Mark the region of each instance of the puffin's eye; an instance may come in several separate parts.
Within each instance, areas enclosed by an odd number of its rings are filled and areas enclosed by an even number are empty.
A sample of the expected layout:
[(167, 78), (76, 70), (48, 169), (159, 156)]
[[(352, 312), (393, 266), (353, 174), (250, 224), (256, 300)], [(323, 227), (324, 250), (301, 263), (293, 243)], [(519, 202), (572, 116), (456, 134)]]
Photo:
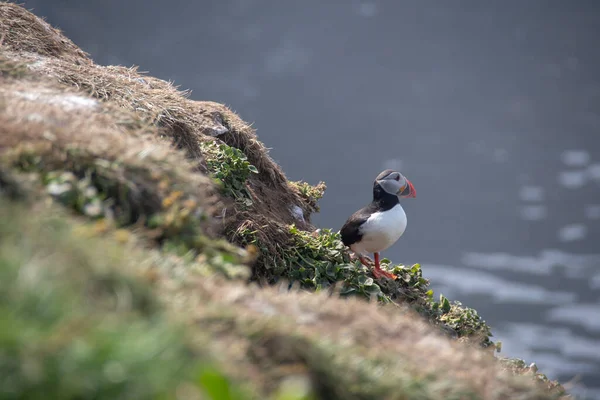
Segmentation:
[(397, 181), (401, 180), (400, 179), (400, 178), (399, 174), (398, 174), (394, 176), (394, 179)]

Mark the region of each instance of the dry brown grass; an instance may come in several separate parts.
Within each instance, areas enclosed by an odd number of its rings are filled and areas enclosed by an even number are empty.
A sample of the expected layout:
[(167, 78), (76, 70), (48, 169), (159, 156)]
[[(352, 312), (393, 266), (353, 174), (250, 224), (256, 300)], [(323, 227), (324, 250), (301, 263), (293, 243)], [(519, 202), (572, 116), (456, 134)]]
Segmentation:
[(283, 379), (292, 375), (307, 376), (321, 398), (379, 398), (384, 399), (417, 398), (441, 398), (527, 399), (558, 398), (558, 391), (545, 392), (543, 383), (534, 383), (530, 377), (515, 375), (505, 370), (496, 362), (492, 350), (484, 351), (444, 337), (406, 307), (380, 307), (355, 299), (344, 300), (321, 293), (289, 292), (275, 288), (262, 288), (225, 282), (220, 279), (196, 279), (189, 277), (184, 286), (176, 288), (180, 296), (174, 305), (193, 317), (198, 327), (215, 332), (215, 340), (210, 343), (214, 351), (227, 361), (223, 364), (228, 373), (242, 381), (249, 380), (260, 384), (263, 391), (270, 392), (277, 388)]
[[(0, 78), (0, 156), (2, 162), (25, 171), (39, 172), (46, 174), (55, 171), (66, 171), (74, 173), (80, 179), (90, 173), (96, 181), (108, 181), (107, 189), (117, 201), (112, 207), (117, 215), (127, 213), (125, 224), (145, 223), (147, 218), (165, 210), (165, 201), (175, 192), (182, 192), (181, 199), (191, 205), (191, 212), (212, 215), (220, 214), (222, 206), (213, 183), (209, 178), (195, 172), (192, 163), (181, 159), (180, 154), (171, 147), (168, 141), (159, 138), (157, 128), (141, 123), (132, 112), (96, 100), (76, 91), (67, 89), (56, 84), (39, 81), (4, 79)], [(215, 233), (221, 230), (209, 220), (198, 219), (195, 223), (207, 233)]]
[[(27, 80), (31, 82), (50, 79), (82, 94), (89, 95), (114, 109), (119, 108), (130, 111), (134, 116), (124, 117), (133, 124), (155, 127), (149, 131), (152, 135), (169, 138), (176, 147), (184, 151), (201, 172), (205, 172), (200, 144), (207, 141), (223, 142), (244, 152), (249, 160), (260, 172), (248, 178), (247, 185), (253, 201), (251, 207), (239, 207), (228, 201), (223, 220), (224, 231), (229, 240), (242, 245), (246, 242), (239, 234), (240, 230), (249, 229), (256, 231), (263, 249), (273, 253), (293, 243), (286, 227), (293, 223), (303, 230), (315, 230), (310, 223), (310, 214), (316, 211), (315, 205), (299, 193), (297, 187), (289, 183), (281, 169), (270, 157), (266, 148), (257, 138), (254, 130), (226, 107), (220, 104), (208, 101), (196, 101), (188, 99), (188, 92), (180, 91), (170, 83), (141, 74), (134, 68), (96, 65), (70, 41), (46, 23), (18, 6), (8, 3), (0, 3), (0, 34), (5, 37), (4, 45), (0, 49), (5, 60), (27, 66), (29, 73)], [(298, 221), (289, 210), (292, 205), (298, 205), (304, 212), (304, 221)]]
[(90, 62), (86, 54), (69, 39), (62, 35), (60, 31), (52, 27), (47, 23), (38, 17), (24, 10), (21, 6), (10, 3), (0, 3), (0, 44), (7, 49), (15, 51), (25, 51), (35, 53), (44, 56), (63, 57), (61, 58), (69, 59), (73, 62)]

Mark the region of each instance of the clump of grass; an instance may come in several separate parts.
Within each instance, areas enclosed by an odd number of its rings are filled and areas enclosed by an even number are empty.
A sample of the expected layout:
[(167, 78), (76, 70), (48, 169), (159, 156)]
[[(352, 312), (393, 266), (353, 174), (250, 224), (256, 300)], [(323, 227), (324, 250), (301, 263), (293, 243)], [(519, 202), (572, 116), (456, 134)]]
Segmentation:
[(499, 357), (498, 360), (503, 369), (511, 372), (512, 374), (517, 376), (522, 375), (533, 377), (536, 382), (548, 390), (562, 396), (566, 395), (566, 393), (563, 386), (556, 381), (550, 380), (545, 374), (538, 372), (538, 366), (534, 363), (527, 364), (524, 360), (517, 358), (511, 358)]
[(70, 172), (58, 171), (52, 171), (44, 175), (42, 179), (48, 193), (55, 199), (62, 204), (79, 212), (91, 218), (98, 218), (105, 217), (112, 214), (110, 205), (107, 201), (107, 193), (99, 192), (92, 179), (92, 173), (88, 170), (84, 177), (79, 180), (75, 174)]
[(246, 186), (246, 182), (251, 174), (258, 174), (257, 168), (249, 162), (246, 155), (240, 150), (223, 143), (207, 142), (203, 142), (201, 147), (206, 161), (207, 168), (212, 177), (215, 178), (221, 187), (223, 194), (234, 199), (238, 202), (248, 206), (252, 205), (251, 195)]
[(11, 60), (0, 55), (0, 77), (20, 78), (27, 74), (27, 64)]
[(60, 155), (62, 161), (60, 166), (56, 159), (60, 156), (54, 154), (50, 146), (25, 146), (16, 149), (5, 156), (6, 162), (18, 171), (36, 174), (45, 186), (48, 193), (61, 204), (90, 217), (102, 217), (109, 216), (120, 226), (126, 226), (136, 223), (141, 216), (149, 216), (161, 208), (160, 194), (152, 191), (138, 183), (153, 181), (158, 187), (158, 177), (150, 177), (149, 170), (130, 168), (124, 163), (107, 161), (83, 150), (73, 148)]
[(55, 155), (41, 148), (27, 147), (9, 154), (5, 159), (19, 171), (37, 174), (48, 192), (56, 201), (70, 209), (94, 219), (107, 218), (118, 227), (126, 227), (141, 223), (151, 230), (153, 238), (161, 242), (172, 239), (184, 243), (191, 249), (201, 246), (203, 234), (202, 228), (206, 226), (208, 218), (203, 207), (195, 197), (185, 192), (185, 186), (180, 186), (170, 172), (148, 164), (146, 168), (117, 161), (110, 162), (80, 149), (72, 149), (61, 155), (61, 169), (56, 169), (58, 165), (54, 159)]
[(313, 186), (306, 182), (302, 181), (290, 181), (288, 185), (292, 186), (301, 197), (311, 213), (320, 211), (318, 204), (318, 202), (323, 196), (326, 189), (326, 186), (324, 182), (320, 182), (316, 185)]
[(7, 2), (2, 2), (0, 5), (0, 31), (2, 34), (0, 38), (0, 45), (5, 49), (15, 51), (25, 51), (50, 56), (62, 56), (72, 58), (78, 61), (83, 61), (87, 59), (86, 54), (80, 49), (70, 40), (61, 34), (58, 30), (53, 28), (46, 22), (31, 13), (24, 10), (22, 6)]
[(457, 301), (450, 303), (444, 296), (440, 295), (440, 303), (433, 303), (433, 309), (440, 312), (438, 319), (446, 326), (450, 328), (456, 333), (458, 337), (475, 338), (484, 347), (488, 347), (494, 345), (490, 338), (492, 335), (491, 329), (479, 315), (476, 310), (468, 307), (463, 307), (461, 303)]
[(149, 282), (136, 275), (136, 267), (123, 247), (114, 246), (104, 241), (75, 234), (63, 213), (31, 215), (27, 210), (0, 199), (0, 296), (0, 350), (0, 398), (122, 399), (141, 398), (175, 398), (176, 393), (183, 391), (195, 396), (210, 394), (208, 398), (223, 400), (232, 398), (218, 393), (215, 388), (229, 382), (215, 368), (209, 357), (190, 344), (182, 325), (178, 325), (164, 311)]
[[(103, 233), (118, 228), (133, 228), (138, 236), (160, 245), (164, 251), (182, 258), (190, 268), (194, 268), (207, 275), (218, 273), (233, 279), (248, 279), (249, 271), (246, 265), (251, 259), (245, 251), (220, 238), (211, 237), (203, 230), (208, 224), (206, 210), (197, 197), (185, 191), (186, 187), (167, 171), (153, 168), (149, 163), (145, 168), (121, 162), (109, 162), (78, 150), (68, 151), (61, 163), (62, 169), (58, 170), (47, 153), (34, 147), (21, 149), (5, 158), (18, 171), (31, 173), (38, 177), (48, 193), (55, 201), (69, 209), (97, 221), (92, 230), (97, 233)], [(121, 237), (126, 238), (128, 232), (122, 229)]]

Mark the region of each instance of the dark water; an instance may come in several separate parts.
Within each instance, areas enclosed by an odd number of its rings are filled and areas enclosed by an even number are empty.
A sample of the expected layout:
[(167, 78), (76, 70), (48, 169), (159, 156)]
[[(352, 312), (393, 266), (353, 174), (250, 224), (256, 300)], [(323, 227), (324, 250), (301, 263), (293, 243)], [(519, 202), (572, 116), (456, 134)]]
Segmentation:
[(532, 360), (551, 377), (573, 382), (578, 393), (600, 399), (600, 47), (600, 3), (593, 1), (407, 1), (319, 1), (286, 2), (251, 0), (192, 1), (188, 0), (88, 0), (24, 0), (25, 4), (60, 28), (100, 64), (138, 65), (147, 72), (193, 90), (192, 99), (223, 101), (253, 125), (291, 179), (325, 180), (329, 188), (316, 221), (321, 227), (339, 228), (349, 214), (369, 201), (371, 181), (383, 167), (399, 168), (415, 185), (419, 198), (404, 202), (410, 223), (403, 239), (383, 255), (405, 263), (420, 262), (434, 289), (479, 310), (504, 344), (504, 353)]

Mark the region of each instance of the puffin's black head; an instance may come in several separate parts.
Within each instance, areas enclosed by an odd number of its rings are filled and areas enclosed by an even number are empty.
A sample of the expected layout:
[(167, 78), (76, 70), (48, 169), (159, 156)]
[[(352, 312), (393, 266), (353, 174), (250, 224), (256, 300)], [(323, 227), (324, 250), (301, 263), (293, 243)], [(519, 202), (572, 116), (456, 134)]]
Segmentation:
[(378, 192), (383, 191), (401, 198), (416, 198), (416, 191), (410, 181), (400, 173), (394, 170), (386, 169), (378, 175), (374, 182), (374, 196), (376, 196)]

